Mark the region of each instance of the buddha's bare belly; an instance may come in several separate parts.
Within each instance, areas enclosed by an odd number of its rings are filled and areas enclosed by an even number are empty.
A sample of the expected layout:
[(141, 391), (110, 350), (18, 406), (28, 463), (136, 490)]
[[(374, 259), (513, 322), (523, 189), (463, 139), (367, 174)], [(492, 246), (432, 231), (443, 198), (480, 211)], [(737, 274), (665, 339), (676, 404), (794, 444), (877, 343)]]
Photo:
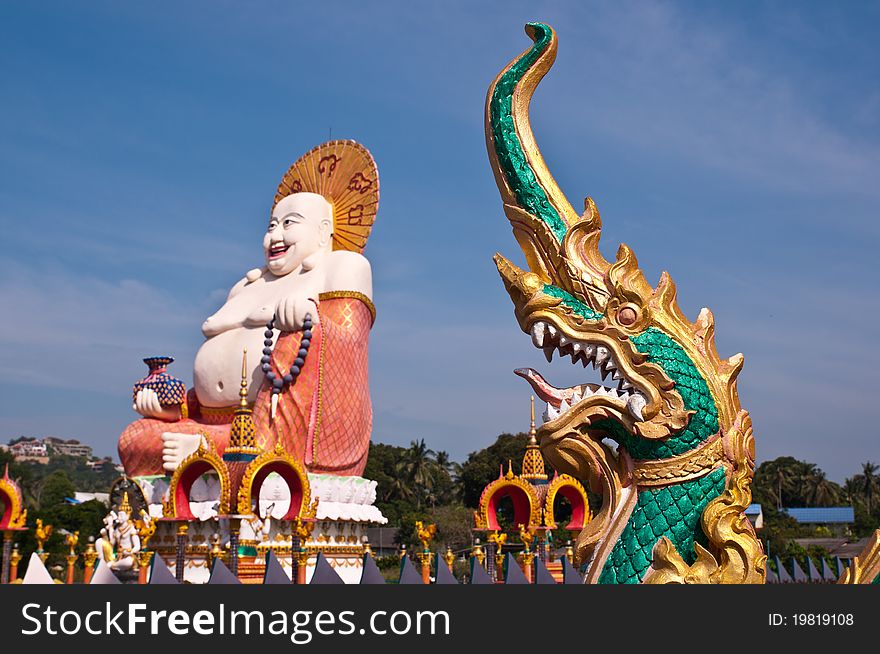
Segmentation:
[(200, 404), (210, 407), (228, 407), (238, 403), (241, 377), (241, 362), (243, 350), (247, 347), (249, 374), (249, 401), (253, 403), (259, 390), (263, 377), (259, 367), (262, 354), (265, 326), (251, 328), (243, 327), (235, 327), (209, 338), (197, 352), (194, 363), (194, 385)]

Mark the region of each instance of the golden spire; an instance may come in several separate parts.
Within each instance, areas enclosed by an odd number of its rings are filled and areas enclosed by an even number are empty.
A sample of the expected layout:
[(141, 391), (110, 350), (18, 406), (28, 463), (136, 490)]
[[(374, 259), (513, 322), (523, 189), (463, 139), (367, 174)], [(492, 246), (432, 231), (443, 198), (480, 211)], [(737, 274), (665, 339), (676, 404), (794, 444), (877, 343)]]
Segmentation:
[(127, 490), (123, 495), (123, 499), (121, 505), (120, 503), (119, 512), (124, 512), (130, 517), (132, 511), (129, 498)]
[(533, 394), (530, 398), (530, 432), (529, 430), (530, 438), (529, 444), (536, 442), (536, 428), (535, 423), (534, 402), (534, 398)]
[(529, 439), (523, 459), (522, 464), (522, 478), (533, 481), (547, 481), (548, 477), (545, 471), (544, 461), (537, 443), (536, 436), (536, 429), (534, 417), (534, 396), (531, 396), (531, 417), (529, 435)]
[(248, 409), (248, 404), (247, 399), (248, 395), (247, 368), (247, 348), (244, 348), (243, 352), (241, 380), (239, 393), (240, 399), (239, 409)]
[(256, 446), (256, 429), (252, 414), (252, 410), (248, 403), (248, 382), (247, 349), (243, 349), (241, 385), (239, 393), (240, 401), (231, 424), (229, 445), (224, 452), (224, 460), (249, 460), (261, 452)]

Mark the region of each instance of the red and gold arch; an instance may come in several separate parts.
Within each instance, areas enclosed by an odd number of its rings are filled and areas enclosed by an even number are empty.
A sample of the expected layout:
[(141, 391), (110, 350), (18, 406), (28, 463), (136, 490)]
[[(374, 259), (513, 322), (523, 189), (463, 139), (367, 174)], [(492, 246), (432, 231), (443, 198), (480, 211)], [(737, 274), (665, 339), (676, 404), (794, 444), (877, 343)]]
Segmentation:
[(497, 516), (497, 512), (500, 501), (508, 496), (512, 500), (514, 515), (513, 521), (514, 525), (541, 525), (541, 501), (534, 486), (520, 477), (514, 475), (509, 468), (507, 473), (486, 486), (480, 498), (479, 509), (475, 514), (476, 529), (496, 531), (501, 529)]
[(193, 485), (201, 476), (209, 472), (215, 472), (219, 478), (221, 488), (219, 502), (218, 513), (222, 515), (228, 513), (230, 504), (229, 489), (230, 484), (227, 467), (212, 445), (210, 439), (204, 438), (197, 450), (183, 460), (174, 473), (169, 486), (168, 495), (164, 503), (164, 518), (183, 520), (191, 520), (195, 519), (190, 507), (189, 495)]
[(557, 527), (555, 516), (554, 506), (557, 496), (563, 497), (571, 505), (572, 515), (570, 522), (563, 527), (570, 531), (578, 531), (584, 528), (592, 518), (588, 497), (583, 485), (575, 478), (567, 474), (555, 476), (548, 486), (544, 502), (544, 524), (549, 530)]
[(17, 484), (8, 476), (8, 465), (7, 465), (3, 476), (0, 480), (0, 502), (2, 502), (3, 510), (2, 515), (0, 515), (0, 530), (5, 531), (21, 530), (25, 528), (27, 512), (23, 507), (23, 501), (21, 491)]
[(284, 480), (290, 490), (290, 501), (283, 520), (294, 520), (298, 517), (302, 518), (307, 517), (311, 500), (310, 487), (306, 471), (298, 461), (284, 449), (279, 440), (273, 450), (267, 450), (249, 463), (242, 476), (237, 495), (237, 512), (242, 515), (252, 513), (252, 507), (259, 497), (260, 488), (269, 474), (276, 473)]

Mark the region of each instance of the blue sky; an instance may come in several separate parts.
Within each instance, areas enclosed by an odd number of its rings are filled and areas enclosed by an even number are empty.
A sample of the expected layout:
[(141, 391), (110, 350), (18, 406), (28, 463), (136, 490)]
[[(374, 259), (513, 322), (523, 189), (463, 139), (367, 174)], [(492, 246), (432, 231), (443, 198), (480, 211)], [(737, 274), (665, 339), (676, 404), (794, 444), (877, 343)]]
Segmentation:
[(366, 252), (373, 265), (378, 320), (370, 338), (375, 441), (404, 444), (419, 437), (458, 460), (504, 433), (528, 426), (528, 386), (510, 371), (531, 364), (559, 383), (580, 382), (566, 364), (549, 366), (520, 331), (490, 258), (495, 251), (523, 260), (503, 214), (486, 155), (482, 125), (485, 90), (499, 69), (529, 44), (521, 26), (532, 19), (551, 23), (560, 35), (559, 59), (533, 100), (532, 123), (548, 164), (575, 207), (589, 193), (602, 211), (606, 257), (624, 240), (635, 250), (650, 282), (667, 269), (678, 284), (681, 308), (693, 318), (704, 305), (715, 312), (720, 354), (745, 353), (739, 396), (753, 416), (760, 460), (788, 454), (816, 462), (839, 482), (867, 459), (880, 460), (875, 391), (878, 370), (880, 143), (880, 6), (876, 4), (781, 2), (694, 3), (640, 2), (354, 3), (340, 2), (68, 3), (3, 3), (0, 21), (0, 441), (20, 434), (76, 437), (114, 456), (117, 433), (136, 416), (130, 409), (130, 384), (144, 375), (143, 355), (175, 355), (172, 371), (190, 383), (192, 358), (201, 341), (200, 325), (245, 271), (261, 263), (261, 238), (278, 178), (295, 158), (328, 137), (357, 139), (371, 149), (380, 167), (381, 209)]

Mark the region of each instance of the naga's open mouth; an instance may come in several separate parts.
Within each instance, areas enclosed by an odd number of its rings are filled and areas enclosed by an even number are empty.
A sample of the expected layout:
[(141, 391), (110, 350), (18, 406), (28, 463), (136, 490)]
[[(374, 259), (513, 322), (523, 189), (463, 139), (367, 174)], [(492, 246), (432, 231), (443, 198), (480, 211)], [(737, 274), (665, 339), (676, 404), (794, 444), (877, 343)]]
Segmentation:
[(554, 351), (558, 351), (560, 357), (569, 356), (573, 364), (580, 362), (586, 370), (589, 363), (593, 369), (599, 371), (604, 382), (608, 377), (617, 384), (606, 386), (595, 383), (586, 383), (564, 388), (557, 388), (548, 382), (537, 372), (530, 368), (521, 368), (513, 371), (530, 383), (538, 397), (548, 404), (543, 417), (545, 422), (553, 422), (573, 409), (599, 396), (607, 403), (622, 411), (626, 411), (637, 421), (643, 420), (642, 412), (647, 403), (647, 399), (622, 372), (614, 359), (614, 355), (606, 346), (568, 337), (549, 322), (538, 320), (531, 325), (532, 344), (544, 351), (547, 360), (551, 363)]
[(270, 260), (278, 258), (284, 255), (288, 250), (291, 246), (283, 242), (279, 242), (270, 245), (269, 252), (269, 258)]

